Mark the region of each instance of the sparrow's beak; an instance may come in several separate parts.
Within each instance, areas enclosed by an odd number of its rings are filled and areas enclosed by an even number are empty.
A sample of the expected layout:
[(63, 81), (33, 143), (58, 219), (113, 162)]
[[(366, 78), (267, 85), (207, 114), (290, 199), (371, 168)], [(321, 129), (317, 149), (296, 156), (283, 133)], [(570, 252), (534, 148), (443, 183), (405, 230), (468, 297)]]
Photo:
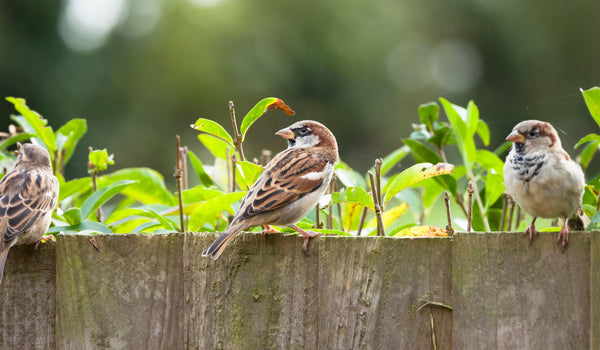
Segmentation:
[(286, 139), (291, 140), (295, 139), (295, 135), (293, 131), (292, 130), (288, 128), (284, 128), (275, 133), (275, 134), (280, 136)]
[(525, 141), (525, 137), (521, 134), (515, 131), (514, 131), (507, 136), (506, 140), (516, 143), (522, 143)]

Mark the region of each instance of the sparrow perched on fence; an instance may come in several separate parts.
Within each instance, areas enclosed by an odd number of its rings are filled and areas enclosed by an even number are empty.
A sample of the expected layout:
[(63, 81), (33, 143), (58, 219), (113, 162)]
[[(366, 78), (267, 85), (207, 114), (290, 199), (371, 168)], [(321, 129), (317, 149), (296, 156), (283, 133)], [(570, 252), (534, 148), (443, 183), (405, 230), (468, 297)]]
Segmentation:
[(334, 172), (334, 166), (338, 159), (338, 150), (335, 137), (325, 126), (315, 121), (305, 120), (296, 123), (275, 133), (288, 140), (288, 148), (275, 156), (267, 165), (257, 181), (252, 186), (242, 201), (240, 208), (227, 228), (214, 243), (203, 252), (203, 256), (210, 256), (215, 260), (221, 255), (228, 243), (241, 231), (254, 226), (267, 225), (289, 226), (304, 236), (303, 250), (306, 254), (309, 237), (319, 236), (316, 232), (304, 230), (294, 225), (299, 221), (315, 206), (328, 187)]
[(6, 174), (0, 182), (0, 233), (2, 237), (0, 241), (0, 282), (9, 249), (18, 242), (20, 244), (31, 244), (39, 242), (46, 232), (51, 222), (52, 212), (57, 203), (59, 188), (58, 179), (53, 175), (49, 153), (45, 148), (32, 144), (25, 144), (20, 147), (14, 169)]
[(518, 123), (506, 139), (513, 142), (513, 147), (507, 156), (504, 168), (504, 176), (506, 192), (519, 204), (522, 209), (534, 218), (525, 233), (529, 235), (530, 243), (533, 239), (533, 235), (537, 234), (534, 224), (537, 217), (548, 218), (555, 218), (560, 217), (564, 219), (558, 238), (564, 248), (568, 241), (568, 234), (567, 219), (577, 215), (581, 207), (585, 184), (584, 174), (580, 166), (574, 162), (562, 147), (561, 142), (555, 129), (549, 123), (536, 120), (529, 120)]

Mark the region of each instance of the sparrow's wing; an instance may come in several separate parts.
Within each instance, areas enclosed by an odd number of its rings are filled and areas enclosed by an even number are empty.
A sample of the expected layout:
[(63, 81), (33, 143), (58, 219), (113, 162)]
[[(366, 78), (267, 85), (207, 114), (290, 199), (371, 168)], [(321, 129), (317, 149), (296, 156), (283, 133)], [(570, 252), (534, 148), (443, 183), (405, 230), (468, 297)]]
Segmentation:
[(52, 176), (43, 172), (35, 170), (27, 172), (16, 170), (7, 174), (0, 182), (0, 219), (2, 223), (1, 227), (5, 228), (1, 233), (4, 242), (11, 241), (18, 235), (29, 230), (44, 214), (53, 209), (56, 204), (57, 198), (58, 184), (56, 179)]
[(239, 220), (276, 209), (286, 205), (314, 191), (323, 185), (325, 171), (329, 161), (323, 156), (315, 152), (308, 152), (304, 149), (288, 149), (275, 157), (269, 164), (256, 183), (252, 186), (243, 200), (237, 215), (234, 220)]

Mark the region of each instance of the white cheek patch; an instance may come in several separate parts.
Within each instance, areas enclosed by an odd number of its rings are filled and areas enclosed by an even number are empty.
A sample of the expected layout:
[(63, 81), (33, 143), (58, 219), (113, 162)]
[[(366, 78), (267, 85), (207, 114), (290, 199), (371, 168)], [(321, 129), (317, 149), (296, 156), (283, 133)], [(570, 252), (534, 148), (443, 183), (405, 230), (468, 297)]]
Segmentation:
[(300, 177), (303, 179), (310, 180), (317, 180), (322, 179), (324, 178), (326, 174), (330, 173), (333, 167), (332, 163), (327, 163), (327, 164), (323, 170), (319, 172), (311, 172)]
[(296, 143), (294, 147), (298, 148), (303, 147), (310, 147), (314, 146), (318, 144), (319, 140), (318, 136), (317, 136), (313, 134), (306, 136), (298, 137), (295, 139)]

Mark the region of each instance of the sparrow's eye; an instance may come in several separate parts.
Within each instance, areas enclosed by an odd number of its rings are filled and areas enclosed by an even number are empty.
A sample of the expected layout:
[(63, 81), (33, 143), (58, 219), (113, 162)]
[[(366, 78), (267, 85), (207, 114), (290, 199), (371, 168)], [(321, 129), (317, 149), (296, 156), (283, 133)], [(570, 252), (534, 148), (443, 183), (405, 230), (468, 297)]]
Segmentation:
[(530, 137), (532, 138), (537, 136), (538, 134), (538, 133), (537, 129), (532, 129), (531, 131), (530, 129), (529, 136)]
[(309, 133), (309, 129), (306, 127), (304, 126), (298, 129), (298, 131), (299, 135), (302, 136), (307, 135)]

